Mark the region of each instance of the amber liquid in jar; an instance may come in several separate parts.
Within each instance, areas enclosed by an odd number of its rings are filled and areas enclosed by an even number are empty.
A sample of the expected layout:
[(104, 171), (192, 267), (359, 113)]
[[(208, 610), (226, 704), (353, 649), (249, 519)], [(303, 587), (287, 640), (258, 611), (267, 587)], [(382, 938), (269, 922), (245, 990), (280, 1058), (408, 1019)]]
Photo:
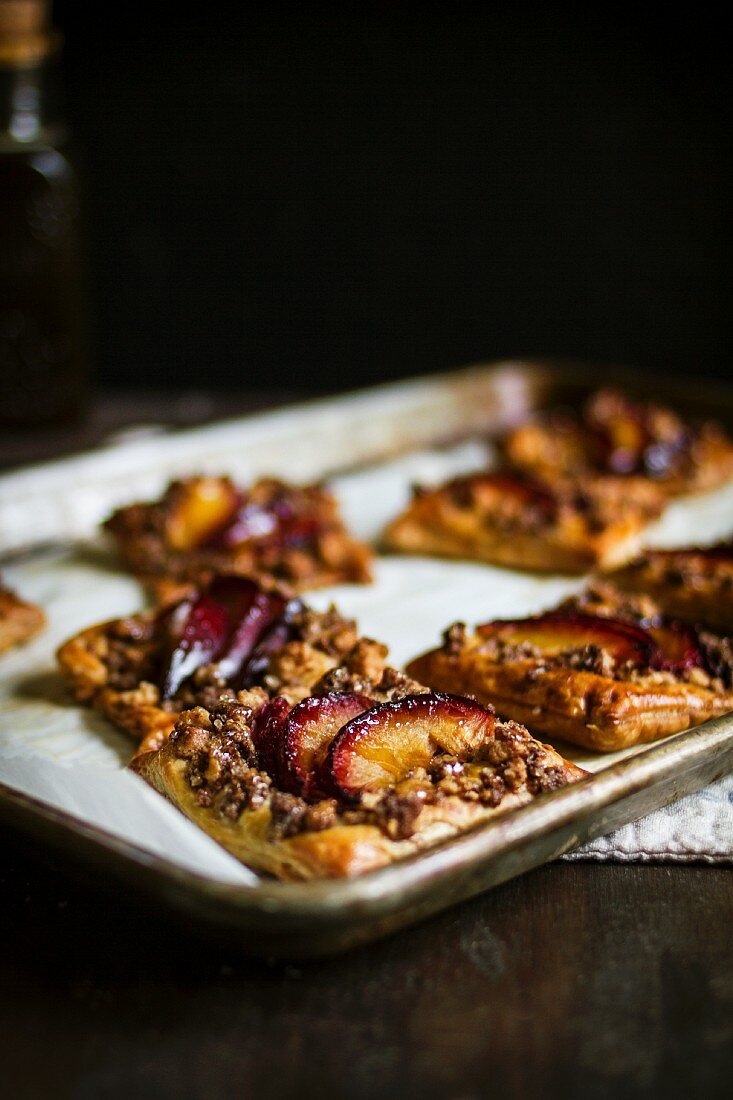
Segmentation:
[(85, 377), (79, 235), (79, 208), (76, 174), (63, 148), (64, 128), (51, 116), (46, 73), (33, 69), (25, 71), (0, 71), (0, 360), (0, 424), (14, 427), (69, 422), (82, 412)]

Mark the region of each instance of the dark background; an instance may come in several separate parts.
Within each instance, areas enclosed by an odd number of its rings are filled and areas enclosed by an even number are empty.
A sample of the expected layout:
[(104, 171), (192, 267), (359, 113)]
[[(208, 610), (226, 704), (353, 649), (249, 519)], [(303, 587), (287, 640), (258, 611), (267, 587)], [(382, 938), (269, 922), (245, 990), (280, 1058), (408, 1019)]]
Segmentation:
[(589, 6), (367, 3), (349, 6), (213, 3), (195, 6), (141, 3), (83, 5), (57, 2), (56, 19), (66, 32), (65, 97), (84, 166), (96, 369), (101, 385), (326, 390), (452, 366), (476, 359), (532, 354), (574, 356), (681, 372), (726, 375), (731, 356), (730, 265), (730, 84), (727, 36), (710, 7), (640, 11), (615, 5)]

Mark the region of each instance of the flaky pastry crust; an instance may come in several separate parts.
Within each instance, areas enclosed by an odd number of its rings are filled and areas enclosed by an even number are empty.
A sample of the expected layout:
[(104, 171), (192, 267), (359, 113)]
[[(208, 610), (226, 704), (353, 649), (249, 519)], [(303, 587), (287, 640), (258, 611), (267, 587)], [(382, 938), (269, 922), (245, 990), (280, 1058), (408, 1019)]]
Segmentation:
[(417, 490), (408, 508), (389, 525), (384, 536), (386, 548), (402, 552), (471, 560), (536, 571), (576, 574), (595, 568), (613, 568), (638, 551), (641, 534), (648, 522), (660, 513), (663, 500), (655, 487), (638, 481), (634, 491), (615, 477), (597, 477), (551, 485), (520, 474), (484, 472), (457, 478), (437, 488)]
[(692, 683), (671, 683), (653, 673), (637, 682), (619, 681), (592, 672), (560, 668), (543, 668), (536, 660), (528, 659), (503, 663), (482, 652), (479, 640), (470, 639), (457, 654), (438, 648), (419, 657), (406, 666), (409, 674), (438, 689), (472, 694), (538, 733), (602, 752), (623, 749), (685, 730), (706, 720), (733, 710), (733, 691), (718, 692)]
[[(593, 585), (541, 617), (485, 625), (470, 633), (461, 623), (447, 629), (442, 646), (418, 657), (407, 665), (407, 673), (436, 689), (470, 693), (536, 732), (599, 751), (618, 750), (676, 733), (733, 710), (733, 649), (729, 639), (699, 629), (687, 628), (663, 616), (659, 607), (648, 595), (629, 595), (607, 582)], [(556, 650), (537, 648), (543, 638), (546, 646), (556, 642)], [(620, 644), (624, 652), (613, 651)]]
[(23, 600), (12, 591), (0, 585), (0, 654), (35, 637), (46, 626), (46, 617), (41, 608)]
[(701, 623), (726, 632), (733, 631), (733, 542), (727, 542), (708, 547), (681, 548), (672, 550), (650, 549), (621, 569), (611, 574), (609, 578), (616, 586), (628, 592), (645, 594), (653, 598), (666, 615), (688, 622)]
[[(418, 825), (411, 837), (394, 841), (377, 826), (370, 824), (337, 824), (327, 829), (302, 833), (292, 837), (279, 838), (272, 835), (272, 816), (269, 802), (255, 810), (247, 810), (235, 822), (197, 803), (195, 792), (185, 779), (186, 763), (176, 758), (171, 747), (166, 745), (159, 752), (138, 757), (134, 763), (135, 770), (188, 817), (238, 859), (252, 868), (286, 880), (352, 877), (386, 866), (424, 850), (529, 802), (535, 797), (526, 789), (507, 794), (498, 807), (485, 806), (450, 796), (435, 805), (427, 805), (421, 812)], [(584, 778), (586, 774), (544, 745), (549, 756), (563, 772), (567, 784)]]
[(133, 686), (125, 688), (117, 686), (110, 659), (120, 632), (126, 632), (128, 624), (136, 634), (138, 630), (147, 632), (153, 621), (153, 612), (148, 612), (126, 619), (112, 620), (87, 628), (64, 643), (57, 652), (57, 659), (61, 673), (71, 688), (77, 701), (91, 706), (144, 746), (151, 748), (163, 743), (174, 727), (177, 712), (164, 709), (161, 704), (159, 690), (152, 682), (142, 679)]

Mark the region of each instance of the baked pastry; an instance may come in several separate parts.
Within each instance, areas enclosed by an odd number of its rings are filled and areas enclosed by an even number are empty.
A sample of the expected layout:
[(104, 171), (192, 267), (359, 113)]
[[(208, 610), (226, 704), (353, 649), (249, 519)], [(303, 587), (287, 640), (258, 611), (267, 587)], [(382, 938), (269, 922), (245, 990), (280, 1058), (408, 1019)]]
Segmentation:
[(210, 710), (200, 707), (184, 712), (164, 747), (137, 757), (132, 766), (139, 774), (238, 859), (256, 869), (287, 879), (354, 876), (393, 863), (551, 791), (583, 778), (587, 774), (513, 722), (499, 722), (492, 709), (470, 699), (430, 691), (384, 664), (384, 647), (376, 647), (365, 670), (362, 653), (348, 656), (344, 665), (332, 670), (297, 706), (282, 697), (271, 699), (260, 689), (243, 691)]
[(467, 559), (524, 569), (579, 574), (595, 567), (606, 568), (622, 563), (639, 550), (639, 539), (646, 525), (661, 512), (662, 498), (655, 486), (639, 482), (633, 491), (617, 477), (588, 477), (551, 484), (522, 473), (485, 471), (452, 479), (438, 488), (416, 489), (408, 508), (389, 525), (383, 538), (387, 548), (403, 552)]
[(616, 390), (602, 389), (591, 396), (579, 415), (559, 410), (522, 425), (509, 434), (502, 445), (508, 464), (548, 479), (593, 474), (609, 474), (631, 478), (645, 478), (659, 485), (669, 496), (713, 488), (733, 476), (733, 443), (716, 423), (708, 422), (693, 427), (670, 409), (656, 404), (637, 401)]
[(630, 592), (645, 593), (652, 597), (667, 615), (689, 622), (703, 623), (726, 632), (733, 632), (733, 539), (710, 546), (675, 549), (650, 549), (623, 568), (611, 574), (609, 578), (620, 588)]
[(609, 587), (591, 590), (542, 615), (521, 620), (498, 620), (480, 625), (470, 634), (460, 622), (447, 629), (442, 646), (413, 660), (407, 667), (408, 673), (439, 690), (470, 693), (536, 732), (600, 751), (620, 749), (675, 733), (733, 709), (733, 649), (730, 640), (663, 617), (650, 599), (628, 599)]
[(334, 496), (322, 485), (296, 487), (274, 479), (261, 479), (245, 490), (225, 477), (201, 476), (172, 482), (159, 501), (129, 505), (116, 511), (103, 526), (114, 537), (126, 566), (164, 600), (181, 596), (189, 585), (203, 582), (216, 571), (226, 570), (269, 582), (283, 582), (297, 592), (344, 582), (368, 583), (371, 579), (369, 547), (353, 538), (345, 529)]
[(23, 600), (0, 583), (0, 653), (29, 640), (38, 634), (46, 624), (46, 617), (41, 608)]
[(57, 654), (61, 671), (79, 701), (92, 706), (139, 741), (141, 752), (161, 744), (171, 731), (180, 712), (195, 706), (215, 707), (220, 698), (240, 689), (263, 685), (270, 691), (297, 700), (330, 668), (340, 663), (359, 640), (354, 622), (343, 618), (334, 608), (320, 614), (273, 588), (266, 588), (247, 578), (225, 574), (215, 576), (207, 585), (174, 604), (89, 627), (62, 645)]

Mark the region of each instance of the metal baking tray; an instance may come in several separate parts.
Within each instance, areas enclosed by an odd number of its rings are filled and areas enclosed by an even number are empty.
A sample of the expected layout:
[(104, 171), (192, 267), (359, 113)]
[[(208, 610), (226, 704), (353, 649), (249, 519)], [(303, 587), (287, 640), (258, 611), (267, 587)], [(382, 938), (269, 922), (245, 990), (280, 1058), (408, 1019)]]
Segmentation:
[[(733, 715), (728, 715), (609, 763), (582, 783), (551, 794), (415, 857), (352, 880), (286, 884), (270, 880), (228, 881), (168, 858), (158, 849), (65, 809), (48, 796), (42, 782), (43, 758), (38, 758), (23, 785), (7, 781), (0, 766), (0, 816), (54, 848), (132, 886), (209, 929), (235, 931), (242, 949), (264, 956), (301, 957), (334, 953), (379, 937), (472, 896), (703, 787), (733, 770)], [(432, 451), (491, 436), (544, 404), (577, 400), (598, 382), (598, 370), (547, 362), (485, 364), (439, 376), (401, 383), (152, 439), (134, 440), (112, 448), (15, 472), (0, 480), (0, 556), (22, 560), (19, 576), (43, 576), (49, 552), (38, 548), (80, 546), (95, 570), (94, 548), (84, 544), (113, 505), (156, 491), (172, 476), (203, 469), (245, 478), (268, 472), (300, 480), (351, 473), (352, 492), (369, 490), (368, 470), (380, 463), (403, 461), (409, 473), (411, 453)], [(618, 382), (633, 392), (682, 404), (688, 413), (733, 419), (733, 394), (723, 387), (672, 385), (618, 370), (604, 372), (604, 381)], [(31, 678), (49, 679), (50, 638), (7, 658)], [(0, 738), (16, 736), (22, 708), (11, 692), (0, 708)], [(50, 725), (63, 721), (68, 705), (57, 685), (48, 690), (42, 713)], [(95, 718), (91, 737), (117, 737)], [(99, 564), (99, 592), (108, 581), (109, 564)], [(362, 588), (358, 600), (368, 609), (371, 592)], [(63, 611), (63, 573), (55, 581)], [(438, 639), (434, 633), (424, 638), (423, 649)], [(474, 455), (469, 442), (464, 462)]]

